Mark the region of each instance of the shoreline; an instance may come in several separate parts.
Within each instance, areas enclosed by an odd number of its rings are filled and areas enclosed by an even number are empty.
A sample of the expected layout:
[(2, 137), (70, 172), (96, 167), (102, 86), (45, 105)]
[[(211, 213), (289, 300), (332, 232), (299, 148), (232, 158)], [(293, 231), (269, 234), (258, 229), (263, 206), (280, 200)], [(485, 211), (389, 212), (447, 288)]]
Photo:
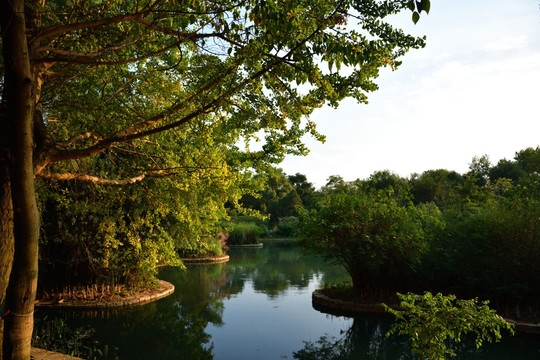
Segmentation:
[[(315, 290), (312, 294), (312, 305), (314, 309), (320, 312), (338, 316), (351, 316), (368, 314), (382, 316), (392, 316), (390, 313), (386, 312), (384, 305), (381, 303), (375, 303), (369, 304), (336, 298), (326, 295), (320, 290)], [(516, 332), (534, 335), (540, 335), (540, 323), (534, 323), (522, 322), (511, 319), (503, 318), (508, 322), (514, 324)], [(388, 305), (393, 308), (397, 308), (396, 304)]]
[(232, 249), (233, 248), (261, 248), (265, 245), (262, 242), (261, 243), (251, 244), (246, 244), (232, 245), (228, 245), (228, 247)]
[(109, 301), (99, 300), (71, 300), (59, 302), (58, 300), (45, 301), (43, 300), (38, 300), (35, 305), (36, 308), (55, 309), (59, 309), (63, 308), (68, 309), (92, 309), (115, 308), (129, 306), (141, 305), (161, 299), (172, 294), (175, 289), (174, 285), (163, 280), (159, 280), (160, 285), (158, 289), (139, 292), (139, 293), (122, 298)]
[(228, 255), (222, 255), (224, 256), (216, 257), (192, 258), (182, 258), (180, 259), (183, 263), (187, 265), (187, 264), (191, 265), (192, 264), (216, 264), (228, 262), (230, 260), (230, 256)]

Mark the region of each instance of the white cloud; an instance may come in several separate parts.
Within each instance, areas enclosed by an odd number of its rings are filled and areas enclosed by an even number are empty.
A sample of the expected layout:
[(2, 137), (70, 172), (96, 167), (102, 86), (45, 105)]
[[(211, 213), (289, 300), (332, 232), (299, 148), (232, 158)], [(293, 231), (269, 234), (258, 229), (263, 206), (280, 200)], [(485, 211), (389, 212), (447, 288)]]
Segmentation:
[(519, 35), (511, 37), (509, 36), (500, 37), (497, 41), (486, 44), (485, 49), (488, 50), (509, 50), (526, 47), (528, 43), (527, 37), (524, 35)]
[[(506, 2), (456, 0), (451, 2), (433, 2), (431, 15), (422, 18), (417, 27), (403, 22), (417, 34), (427, 33), (428, 45), (405, 56), (402, 66), (396, 72), (384, 71), (378, 81), (381, 90), (371, 94), (369, 105), (358, 105), (351, 101), (345, 101), (338, 110), (320, 109), (313, 117), (322, 133), (327, 134), (327, 144), (309, 143), (312, 153), (307, 158), (288, 158), (283, 165), (287, 173), (302, 172), (318, 186), (322, 186), (329, 175), (338, 174), (349, 180), (366, 177), (378, 170), (387, 169), (404, 176), (432, 169), (441, 168), (465, 172), (473, 156), (489, 155), (494, 164), (501, 158), (512, 159), (516, 151), (540, 145), (540, 124), (537, 105), (540, 92), (540, 39), (540, 13), (537, 1), (525, 0), (511, 6)], [(462, 7), (467, 7), (466, 16), (460, 11)]]

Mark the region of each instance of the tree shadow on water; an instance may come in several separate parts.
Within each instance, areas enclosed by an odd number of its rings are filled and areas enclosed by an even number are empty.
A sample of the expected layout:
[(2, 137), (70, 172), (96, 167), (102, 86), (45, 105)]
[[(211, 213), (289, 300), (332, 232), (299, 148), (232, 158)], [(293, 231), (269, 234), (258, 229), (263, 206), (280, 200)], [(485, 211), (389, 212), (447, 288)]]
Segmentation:
[(304, 348), (298, 351), (293, 354), (294, 359), (301, 360), (386, 360), (392, 359), (401, 360), (411, 360), (416, 358), (411, 353), (410, 346), (406, 338), (394, 337), (387, 337), (386, 334), (391, 326), (391, 321), (387, 319), (383, 319), (372, 317), (356, 317), (348, 330), (343, 332), (339, 338), (334, 337), (322, 336), (315, 342), (305, 342)]

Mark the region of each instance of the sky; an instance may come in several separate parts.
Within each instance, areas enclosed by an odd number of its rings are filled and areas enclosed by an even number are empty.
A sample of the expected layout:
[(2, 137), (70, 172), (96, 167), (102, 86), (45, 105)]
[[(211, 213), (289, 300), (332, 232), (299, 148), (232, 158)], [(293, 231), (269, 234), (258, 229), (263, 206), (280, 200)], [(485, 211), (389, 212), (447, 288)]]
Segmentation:
[(347, 181), (367, 178), (376, 171), (389, 170), (403, 177), (433, 169), (445, 169), (466, 173), (474, 156), (488, 155), (493, 165), (503, 158), (512, 160), (517, 151), (540, 145), (540, 0), (431, 0), (431, 10), (428, 16), (424, 12), (415, 26), (408, 11), (391, 19), (391, 23), (414, 35), (428, 37), (425, 48), (411, 51), (400, 59), (404, 62), (396, 71), (384, 70), (376, 81), (380, 90), (370, 94), (368, 104), (358, 104), (355, 100), (345, 99), (337, 109), (322, 108), (315, 111), (310, 118), (318, 124), (318, 130), (327, 137), (324, 145), (310, 138), (304, 139), (311, 152), (306, 157), (288, 156), (280, 166), (288, 174), (302, 173), (317, 187), (323, 186), (330, 175), (340, 175)]

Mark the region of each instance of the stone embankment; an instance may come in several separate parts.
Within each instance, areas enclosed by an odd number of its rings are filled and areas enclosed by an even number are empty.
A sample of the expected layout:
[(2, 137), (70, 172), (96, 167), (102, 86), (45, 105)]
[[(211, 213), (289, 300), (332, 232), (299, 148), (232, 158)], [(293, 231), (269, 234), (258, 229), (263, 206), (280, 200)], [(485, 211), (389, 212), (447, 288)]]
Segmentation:
[(181, 259), (184, 264), (215, 264), (228, 262), (230, 258), (229, 255), (223, 255), (225, 256), (216, 257), (194, 258), (183, 258)]
[[(312, 294), (312, 302), (315, 309), (322, 312), (337, 315), (351, 316), (355, 314), (367, 314), (371, 313), (382, 314), (386, 313), (385, 306), (381, 303), (369, 304), (365, 304), (352, 301), (347, 301), (329, 297), (319, 290), (315, 290)], [(511, 319), (504, 319), (509, 322), (515, 324), (515, 331), (530, 334), (540, 335), (540, 323), (532, 323), (522, 322)], [(397, 304), (391, 307), (397, 308)]]
[(75, 301), (60, 301), (56, 300), (52, 301), (36, 301), (36, 308), (55, 308), (78, 309), (109, 308), (137, 305), (141, 305), (158, 300), (172, 294), (174, 291), (174, 285), (161, 279), (159, 288), (145, 291), (122, 298), (105, 301), (101, 300)]

